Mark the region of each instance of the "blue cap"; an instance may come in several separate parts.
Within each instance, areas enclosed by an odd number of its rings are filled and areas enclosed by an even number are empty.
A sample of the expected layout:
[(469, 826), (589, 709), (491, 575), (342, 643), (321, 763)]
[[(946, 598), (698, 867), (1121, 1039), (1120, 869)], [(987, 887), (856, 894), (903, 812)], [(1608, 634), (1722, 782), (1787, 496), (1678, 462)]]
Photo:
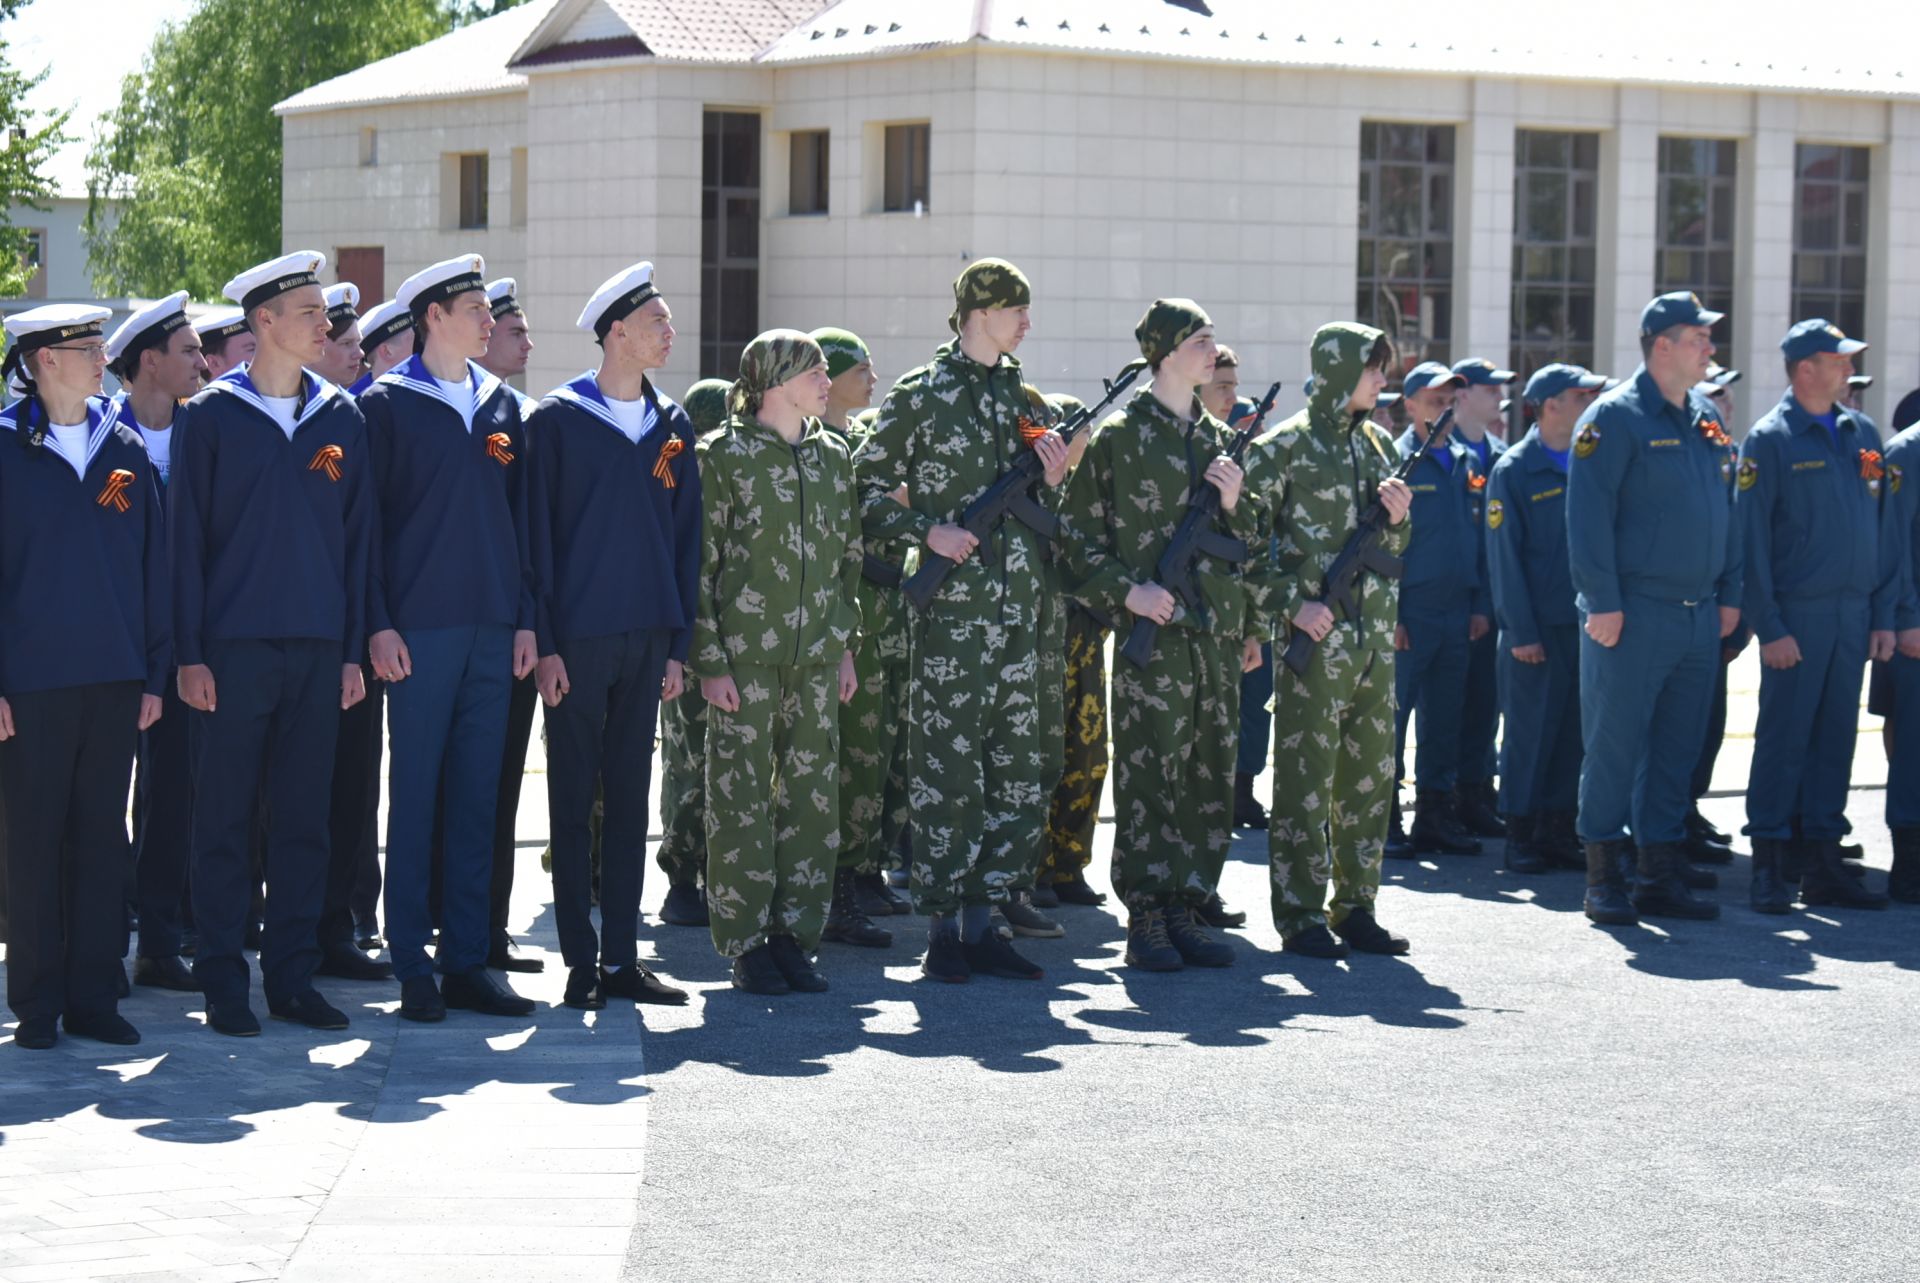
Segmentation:
[(1563, 363), (1553, 363), (1542, 367), (1534, 372), (1527, 381), (1523, 395), (1526, 402), (1537, 406), (1565, 391), (1576, 388), (1593, 390), (1606, 387), (1609, 380), (1578, 365)]
[(1723, 319), (1725, 314), (1706, 309), (1695, 293), (1679, 291), (1658, 296), (1646, 306), (1641, 314), (1640, 331), (1643, 337), (1655, 336), (1675, 326), (1688, 325), (1711, 326)]
[(1795, 324), (1781, 341), (1780, 346), (1787, 361), (1797, 361), (1822, 353), (1853, 355), (1869, 347), (1865, 342), (1849, 338), (1839, 328), (1823, 318), (1812, 318)]
[(1402, 395), (1410, 397), (1436, 384), (1443, 386), (1465, 386), (1467, 381), (1464, 376), (1456, 373), (1446, 365), (1435, 361), (1427, 361), (1419, 364), (1404, 377), (1402, 385)]
[(1491, 362), (1483, 358), (1468, 358), (1453, 364), (1453, 373), (1464, 377), (1468, 385), (1502, 386), (1514, 382), (1518, 377), (1515, 371), (1498, 368)]

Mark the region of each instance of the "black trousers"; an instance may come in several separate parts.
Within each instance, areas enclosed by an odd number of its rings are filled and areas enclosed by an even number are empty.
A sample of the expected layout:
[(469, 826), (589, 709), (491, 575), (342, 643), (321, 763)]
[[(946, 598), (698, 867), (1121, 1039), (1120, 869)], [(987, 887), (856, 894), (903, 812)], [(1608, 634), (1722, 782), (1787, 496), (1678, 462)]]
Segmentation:
[[(644, 872), (652, 758), (669, 633), (655, 628), (561, 643), (570, 690), (558, 706), (546, 711), (549, 804), (553, 839), (552, 871), (556, 920), (564, 961), (569, 968), (600, 964), (611, 968), (631, 965), (637, 957), (638, 909)], [(597, 942), (591, 918), (591, 819), (597, 783), (605, 778), (600, 896), (601, 932)]]
[(373, 898), (377, 898), (379, 882), (377, 821), (380, 796), (380, 770), (384, 739), (384, 684), (376, 681), (370, 662), (361, 664), (368, 696), (341, 715), (335, 747), (329, 820), (330, 843), (323, 902), (318, 928), (318, 944), (323, 952), (331, 946), (352, 946), (355, 936), (354, 902), (368, 866), (372, 866)]
[(139, 736), (133, 811), (134, 899), (139, 919), (138, 956), (152, 958), (174, 957), (181, 953), (191, 834), (193, 775), (191, 768), (189, 725), (191, 710), (179, 697), (177, 682), (170, 673), (161, 719)]
[(138, 736), (140, 682), (126, 681), (11, 694), (7, 698), (16, 733), (0, 744), (0, 788), (4, 788), (10, 930), (7, 965), (8, 1005), (19, 1019), (113, 1012), (117, 1006), (130, 843), (123, 816)]

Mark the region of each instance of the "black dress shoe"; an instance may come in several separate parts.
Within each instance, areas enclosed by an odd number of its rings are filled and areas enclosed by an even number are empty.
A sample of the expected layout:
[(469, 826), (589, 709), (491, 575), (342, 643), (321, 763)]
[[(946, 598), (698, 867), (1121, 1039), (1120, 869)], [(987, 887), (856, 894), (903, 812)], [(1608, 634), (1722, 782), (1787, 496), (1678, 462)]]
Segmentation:
[(1227, 907), (1217, 891), (1194, 910), (1206, 926), (1219, 930), (1239, 928), (1246, 924), (1248, 916), (1245, 912), (1232, 910)]
[(531, 974), (544, 972), (545, 964), (543, 959), (516, 956), (514, 943), (504, 931), (494, 936), (490, 948), (487, 962), (488, 966), (505, 972)]
[(1074, 874), (1072, 878), (1054, 883), (1054, 890), (1061, 903), (1089, 907), (1097, 907), (1106, 903), (1107, 895), (1095, 889), (1085, 880), (1084, 872)]
[(535, 1009), (534, 1001), (519, 995), (496, 979), (483, 965), (465, 972), (447, 975), (442, 978), (442, 998), (448, 1008), (466, 1010), (485, 1015), (505, 1017), (523, 1017), (532, 1014)]
[(771, 958), (791, 990), (797, 992), (825, 992), (829, 987), (828, 981), (814, 966), (792, 935), (781, 934), (769, 937), (767, 947)]
[(1323, 959), (1336, 960), (1348, 957), (1351, 946), (1334, 936), (1324, 924), (1316, 924), (1283, 938), (1282, 952)]
[(962, 942), (961, 949), (969, 970), (976, 974), (985, 974), (1007, 979), (1038, 980), (1044, 977), (1044, 970), (1015, 951), (1010, 943), (989, 929), (978, 942)]
[(401, 1018), (418, 1022), (437, 1022), (445, 1019), (447, 1008), (439, 988), (431, 974), (402, 979), (402, 1001), (397, 1013)]
[(135, 1027), (116, 1012), (110, 1011), (79, 1013), (69, 1011), (63, 1015), (62, 1022), (66, 1033), (71, 1036), (118, 1046), (138, 1045), (142, 1039)]
[(355, 945), (362, 950), (370, 952), (379, 950), (386, 945), (378, 929), (376, 921), (369, 920), (355, 925)]
[(260, 1035), (261, 1025), (245, 1000), (241, 999), (234, 1002), (217, 1002), (209, 999), (206, 1010), (208, 1027), (220, 1034), (232, 1037), (251, 1037)]
[(659, 915), (661, 921), (671, 925), (705, 928), (711, 924), (705, 897), (698, 884), (670, 885)]
[(602, 994), (610, 998), (618, 997), (636, 1002), (657, 1005), (684, 1005), (688, 1000), (688, 993), (667, 984), (642, 964), (633, 962), (614, 970), (600, 968), (599, 983)]
[(394, 974), (389, 963), (371, 958), (357, 948), (340, 941), (323, 947), (322, 958), (316, 969), (316, 974), (337, 978), (361, 981), (390, 980)]
[(134, 961), (133, 984), (180, 992), (199, 992), (201, 987), (182, 957), (151, 957), (139, 956)]
[(765, 996), (789, 995), (791, 987), (774, 961), (768, 945), (762, 944), (734, 959), (731, 969), (731, 985), (742, 992)]
[(39, 1016), (20, 1019), (14, 1035), (15, 1044), (22, 1049), (43, 1050), (55, 1047), (57, 1040), (57, 1019), (52, 1016)]
[(967, 983), (971, 978), (971, 970), (956, 931), (935, 929), (929, 932), (929, 945), (921, 965), (922, 974), (928, 978), (949, 983)]
[(319, 1030), (333, 1031), (349, 1028), (349, 1018), (330, 1004), (315, 990), (309, 989), (277, 1004), (269, 999), (269, 1013), (273, 1018)]
[(1349, 912), (1339, 925), (1332, 930), (1353, 949), (1360, 952), (1390, 956), (1401, 956), (1410, 952), (1410, 942), (1405, 938), (1381, 926), (1369, 910), (1360, 909)]
[(596, 966), (570, 967), (562, 1003), (568, 1007), (583, 1010), (602, 1010), (606, 1004), (600, 985), (600, 969)]

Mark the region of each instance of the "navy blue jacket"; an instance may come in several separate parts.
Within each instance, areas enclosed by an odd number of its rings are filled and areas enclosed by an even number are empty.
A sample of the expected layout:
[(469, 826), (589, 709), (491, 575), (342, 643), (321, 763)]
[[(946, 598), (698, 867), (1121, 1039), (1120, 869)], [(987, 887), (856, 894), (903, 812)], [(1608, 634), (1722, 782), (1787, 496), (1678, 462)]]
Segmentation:
[(1516, 445), (1498, 455), (1489, 481), (1485, 521), (1491, 595), (1502, 649), (1541, 644), (1548, 627), (1577, 625), (1578, 615), (1569, 564), (1565, 514), (1568, 475), (1542, 444), (1536, 427)]
[(669, 658), (686, 662), (697, 597), (702, 534), (702, 498), (691, 423), (682, 408), (644, 383), (643, 394), (654, 410), (653, 426), (634, 444), (619, 429), (591, 372), (555, 390), (540, 402), (527, 423), (532, 465), (529, 508), (536, 594), (535, 626), (541, 655), (551, 655), (571, 641), (646, 628), (670, 629)]
[(176, 663), (185, 666), (205, 663), (206, 640), (307, 639), (337, 642), (344, 662), (359, 662), (365, 653), (365, 596), (373, 529), (371, 458), (364, 421), (352, 398), (326, 380), (302, 371), (304, 401), (291, 439), (283, 432), (242, 367), (223, 375), (190, 400), (176, 430), (168, 498), (173, 570)]
[(1882, 550), (1880, 536), (1884, 479), (1864, 477), (1862, 454), (1881, 451), (1880, 435), (1868, 419), (1837, 406), (1837, 443), (1823, 424), (1800, 407), (1790, 392), (1754, 426), (1741, 446), (1735, 504), (1745, 559), (1743, 618), (1764, 645), (1789, 634), (1781, 613), (1781, 604), (1871, 599), (1871, 628), (1891, 630), (1900, 585), (1897, 549)]
[(526, 438), (518, 404), (504, 382), (469, 361), (468, 378), (476, 406), (471, 430), (417, 355), (378, 379), (357, 402), (366, 418), (375, 467), (379, 517), (368, 599), (369, 632), (492, 625), (532, 630), (534, 623), (526, 516)]
[(1667, 401), (1643, 364), (1632, 378), (1600, 396), (1583, 414), (1575, 438), (1569, 474), (1567, 509), (1570, 567), (1580, 606), (1588, 613), (1620, 612), (1628, 595), (1668, 602), (1716, 600), (1723, 607), (1739, 606), (1742, 588), (1741, 546), (1732, 518), (1730, 446), (1714, 445), (1702, 428), (1718, 419), (1711, 406), (1690, 392), (1684, 409)]
[[(1449, 436), (1443, 448), (1452, 461), (1451, 472), (1431, 453), (1414, 468), (1408, 483), (1413, 492), (1410, 538), (1399, 596), (1399, 617), (1406, 622), (1427, 613), (1442, 613), (1464, 609), (1479, 615), (1492, 613), (1483, 572), (1478, 463), (1465, 446)], [(1402, 458), (1411, 458), (1422, 446), (1411, 427), (1395, 442)]]
[(1898, 630), (1920, 628), (1920, 586), (1916, 582), (1916, 565), (1920, 565), (1920, 509), (1920, 423), (1896, 434), (1888, 443), (1884, 453), (1886, 472), (1884, 483), (1882, 542), (1883, 553), (1895, 570), (1897, 592), (1891, 626)]
[(49, 440), (37, 451), (29, 449), (18, 421), (24, 401), (0, 411), (0, 696), (108, 682), (141, 681), (146, 694), (162, 695), (171, 663), (170, 605), (165, 528), (153, 468), (137, 431), (119, 422), (111, 401), (98, 397), (88, 399), (87, 463), (80, 477)]

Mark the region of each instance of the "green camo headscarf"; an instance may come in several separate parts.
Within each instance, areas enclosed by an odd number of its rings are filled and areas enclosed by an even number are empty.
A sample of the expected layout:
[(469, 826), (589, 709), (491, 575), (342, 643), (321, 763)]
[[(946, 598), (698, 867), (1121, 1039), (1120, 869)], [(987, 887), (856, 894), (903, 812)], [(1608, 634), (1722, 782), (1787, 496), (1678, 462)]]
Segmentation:
[(722, 426), (726, 417), (728, 395), (731, 385), (723, 379), (703, 379), (688, 389), (681, 404), (691, 420), (696, 438), (703, 436)]
[(974, 310), (1031, 306), (1031, 285), (1020, 269), (1005, 260), (986, 257), (971, 264), (954, 281), (955, 307), (949, 318), (949, 327), (958, 335), (967, 315)]
[(1157, 366), (1183, 343), (1200, 329), (1212, 325), (1209, 316), (1192, 300), (1180, 298), (1155, 300), (1136, 327), (1135, 333), (1143, 358), (1152, 366)]
[(750, 418), (758, 413), (765, 392), (779, 386), (817, 366), (825, 365), (826, 359), (819, 345), (805, 333), (789, 329), (776, 329), (760, 334), (743, 350), (740, 361), (740, 378), (733, 384), (728, 401), (729, 412)]
[(826, 358), (829, 375), (835, 379), (861, 363), (870, 363), (870, 354), (866, 345), (858, 336), (847, 330), (831, 327), (814, 330), (810, 336), (821, 348)]

